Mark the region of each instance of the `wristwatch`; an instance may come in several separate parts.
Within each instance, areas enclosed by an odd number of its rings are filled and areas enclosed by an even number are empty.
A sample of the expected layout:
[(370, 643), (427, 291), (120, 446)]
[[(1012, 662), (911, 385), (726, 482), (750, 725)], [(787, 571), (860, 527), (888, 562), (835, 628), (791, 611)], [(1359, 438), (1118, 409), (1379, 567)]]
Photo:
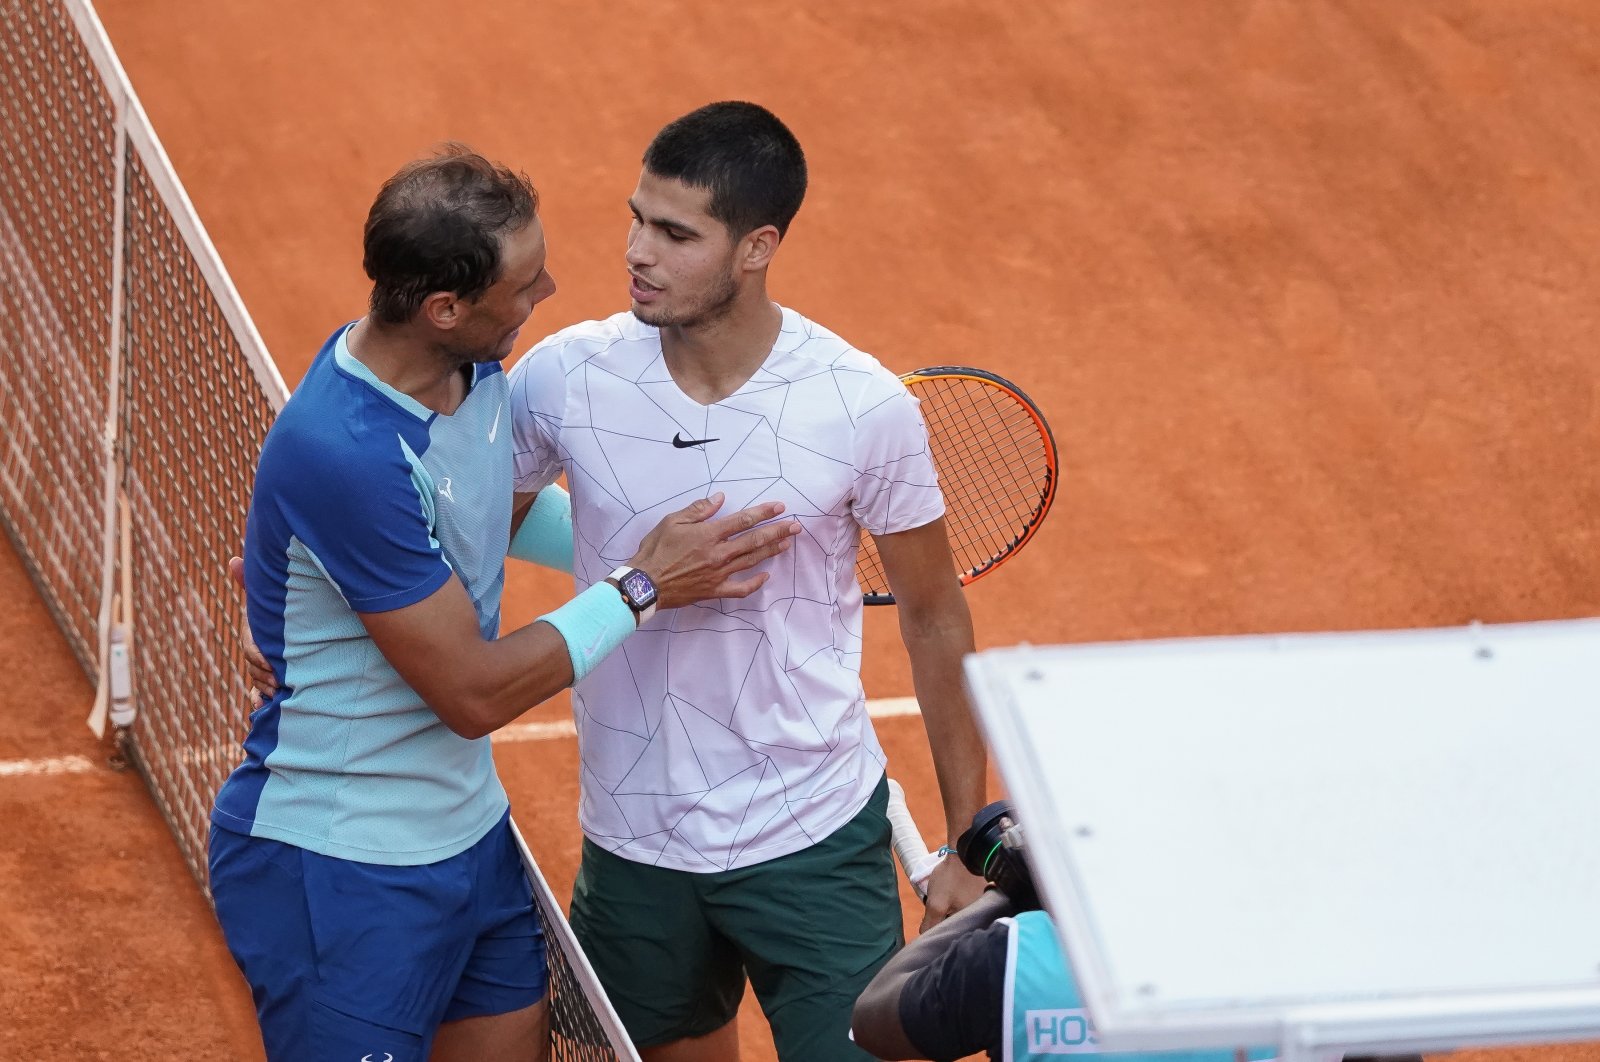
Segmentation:
[(623, 565), (612, 571), (606, 578), (617, 585), (625, 602), (635, 614), (637, 624), (641, 625), (652, 617), (657, 610), (658, 592), (648, 574), (639, 569)]

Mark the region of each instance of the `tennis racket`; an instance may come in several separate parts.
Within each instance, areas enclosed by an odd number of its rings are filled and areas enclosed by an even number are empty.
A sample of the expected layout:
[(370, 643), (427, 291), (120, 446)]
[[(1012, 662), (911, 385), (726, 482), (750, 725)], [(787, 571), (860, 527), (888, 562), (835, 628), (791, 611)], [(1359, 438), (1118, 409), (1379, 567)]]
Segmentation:
[(889, 797), (886, 814), (891, 826), (893, 851), (909, 883), (920, 898), (926, 901), (927, 879), (943, 857), (928, 850), (907, 806), (903, 790), (899, 783), (892, 778), (888, 780)]
[[(963, 587), (993, 570), (1027, 544), (1051, 508), (1058, 480), (1056, 447), (1050, 429), (1036, 405), (1014, 384), (990, 372), (973, 368), (948, 366), (919, 369), (900, 378), (920, 401), (946, 507), (945, 519), (959, 580)], [(856, 572), (867, 605), (895, 603), (872, 535), (862, 532)]]

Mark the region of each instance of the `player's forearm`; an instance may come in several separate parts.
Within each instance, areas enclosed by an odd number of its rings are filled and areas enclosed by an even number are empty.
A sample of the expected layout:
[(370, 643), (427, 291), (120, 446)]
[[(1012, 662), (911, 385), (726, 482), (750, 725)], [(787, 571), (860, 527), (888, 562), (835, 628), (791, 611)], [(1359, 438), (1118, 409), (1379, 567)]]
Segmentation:
[(471, 730), (486, 734), (510, 721), (527, 708), (586, 675), (604, 658), (636, 631), (640, 618), (617, 583), (608, 578), (591, 586), (560, 607), (538, 618), (535, 623), (488, 644), (492, 653), (479, 655), (484, 668), (467, 680), (475, 696), (466, 700), (463, 724)]
[(900, 1005), (903, 990), (912, 977), (935, 962), (968, 933), (983, 929), (1002, 917), (1015, 913), (1012, 903), (999, 891), (989, 890), (975, 902), (923, 933), (894, 955), (874, 977), (855, 1004), (852, 1019), (852, 1030), (858, 1044), (878, 1057), (888, 1059), (904, 1059), (925, 1057), (913, 1042), (901, 1022)]
[(924, 614), (901, 612), (902, 635), (910, 658), (913, 681), (933, 759), (947, 823), (947, 843), (952, 844), (986, 800), (987, 760), (979, 729), (964, 690), (961, 660), (975, 649), (969, 612), (958, 596), (959, 605)]
[(469, 739), (484, 736), (559, 690), (579, 680), (635, 631), (654, 601), (667, 608), (715, 597), (743, 598), (761, 587), (768, 573), (736, 579), (736, 575), (785, 550), (799, 529), (794, 521), (770, 521), (782, 512), (781, 503), (761, 503), (725, 517), (712, 518), (724, 499), (720, 492), (667, 516), (647, 534), (628, 566), (637, 570), (647, 588), (654, 579), (656, 595), (630, 590), (608, 578), (591, 586), (529, 627), (499, 639), (484, 639), (474, 606), (460, 579), (448, 579), (425, 600), (386, 612), (360, 613), (365, 626), (387, 661), (453, 731)]
[(361, 614), (379, 650), (405, 681), (453, 732), (470, 739), (486, 736), (581, 677), (637, 629), (636, 616), (614, 584), (606, 580), (582, 592), (535, 623), (499, 638), (484, 638), (474, 608), (460, 580), (451, 579), (424, 601), (389, 612)]
[(1016, 914), (1015, 904), (1002, 891), (988, 887), (977, 900), (921, 934), (893, 956), (874, 978), (874, 983), (881, 979), (897, 987), (914, 974), (937, 960), (958, 940), (968, 933), (985, 928), (1001, 918)]
[(533, 623), (493, 641), (481, 642), (482, 651), (461, 662), (459, 686), (435, 710), (454, 733), (469, 738), (487, 736), (572, 684), (573, 671), (566, 641), (556, 629), (545, 623)]

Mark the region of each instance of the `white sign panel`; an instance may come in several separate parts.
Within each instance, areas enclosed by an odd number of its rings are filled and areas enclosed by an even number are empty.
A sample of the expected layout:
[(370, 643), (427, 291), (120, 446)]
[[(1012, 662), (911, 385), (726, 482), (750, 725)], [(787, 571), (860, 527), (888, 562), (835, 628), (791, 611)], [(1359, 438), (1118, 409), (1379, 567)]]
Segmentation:
[(1280, 1043), (1290, 1055), (1379, 1046), (1430, 1049), (1468, 1044), (1600, 1038), (1600, 620), (1425, 631), (1225, 638), (986, 651), (967, 660), (968, 684), (1029, 843), (1030, 860), (1101, 1035), (1111, 1049)]

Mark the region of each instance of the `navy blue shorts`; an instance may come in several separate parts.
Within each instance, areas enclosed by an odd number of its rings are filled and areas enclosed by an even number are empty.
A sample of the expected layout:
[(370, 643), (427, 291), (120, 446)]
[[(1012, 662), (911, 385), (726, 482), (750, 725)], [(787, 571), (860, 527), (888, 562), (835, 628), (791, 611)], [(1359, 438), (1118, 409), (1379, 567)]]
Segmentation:
[(463, 1018), (512, 1012), (533, 1005), (545, 996), (547, 982), (545, 941), (507, 814), (481, 841), (455, 857), (423, 866), (388, 866), (343, 860), (213, 826), (210, 833), (211, 888), (227, 945), (251, 986), (268, 1059), (310, 1062), (392, 1057), (391, 1062), (425, 1062), (439, 1024)]

